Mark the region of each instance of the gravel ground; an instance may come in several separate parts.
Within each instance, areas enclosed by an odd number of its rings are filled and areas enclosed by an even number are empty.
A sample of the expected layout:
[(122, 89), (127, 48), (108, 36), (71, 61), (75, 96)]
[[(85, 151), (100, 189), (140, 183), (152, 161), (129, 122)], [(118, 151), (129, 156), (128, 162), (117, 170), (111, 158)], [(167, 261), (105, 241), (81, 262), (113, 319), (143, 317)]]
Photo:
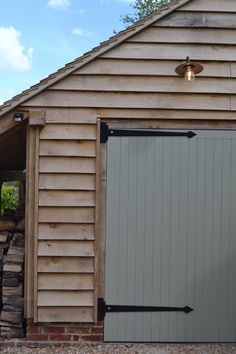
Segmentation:
[(207, 345), (202, 344), (194, 345), (175, 345), (153, 344), (77, 344), (70, 345), (64, 344), (51, 345), (48, 343), (35, 344), (11, 342), (12, 343), (0, 343), (0, 354), (7, 354), (46, 354), (54, 353), (59, 354), (90, 354), (94, 353), (99, 354), (114, 354), (118, 353), (133, 354), (236, 354), (236, 344), (211, 344)]

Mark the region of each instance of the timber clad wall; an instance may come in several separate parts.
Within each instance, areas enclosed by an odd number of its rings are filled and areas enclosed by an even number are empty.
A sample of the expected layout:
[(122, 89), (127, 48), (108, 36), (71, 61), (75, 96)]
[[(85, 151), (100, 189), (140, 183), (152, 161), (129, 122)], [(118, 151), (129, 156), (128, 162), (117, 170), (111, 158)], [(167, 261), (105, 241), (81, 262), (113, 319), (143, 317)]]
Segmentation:
[[(37, 267), (38, 271), (37, 286), (37, 303), (36, 320), (43, 322), (96, 322), (97, 280), (97, 265), (95, 261), (96, 248), (101, 248), (99, 235), (95, 235), (96, 201), (96, 181), (98, 177), (96, 165), (100, 156), (96, 154), (97, 118), (123, 125), (172, 128), (235, 128), (236, 94), (236, 2), (232, 0), (195, 0), (184, 6), (98, 58), (25, 103), (23, 108), (42, 109), (46, 110), (46, 126), (40, 131), (39, 150), (38, 240)], [(194, 83), (186, 83), (182, 78), (175, 75), (175, 67), (187, 57), (200, 61), (204, 66), (204, 70)], [(99, 295), (103, 294), (100, 286)]]
[[(39, 155), (39, 176), (38, 249), (38, 321), (56, 322), (93, 322), (94, 288), (94, 257), (95, 187), (95, 166), (96, 126), (91, 124), (80, 124), (76, 112), (60, 112), (61, 121), (47, 124), (40, 134)], [(61, 124), (67, 121), (68, 117), (74, 117), (78, 124)], [(50, 122), (50, 116), (55, 117), (56, 111), (47, 111), (47, 118)]]

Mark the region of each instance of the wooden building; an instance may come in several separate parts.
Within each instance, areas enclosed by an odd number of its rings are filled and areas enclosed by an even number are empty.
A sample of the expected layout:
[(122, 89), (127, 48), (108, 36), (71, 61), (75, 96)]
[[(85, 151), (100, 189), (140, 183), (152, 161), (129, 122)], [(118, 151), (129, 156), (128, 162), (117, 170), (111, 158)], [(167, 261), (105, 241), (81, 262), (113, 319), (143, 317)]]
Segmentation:
[[(105, 341), (221, 342), (234, 342), (236, 338), (236, 282), (236, 244), (235, 239), (236, 217), (236, 0), (176, 0), (87, 53), (0, 107), (0, 171), (23, 170), (26, 166), (26, 196), (27, 236), (25, 274), (25, 314), (28, 324), (27, 335), (28, 339), (91, 340), (103, 340), (103, 316), (105, 323)], [(187, 82), (174, 71), (188, 56), (205, 68), (193, 82)], [(185, 136), (188, 131), (194, 132), (192, 137)], [(126, 308), (134, 305), (140, 308)]]

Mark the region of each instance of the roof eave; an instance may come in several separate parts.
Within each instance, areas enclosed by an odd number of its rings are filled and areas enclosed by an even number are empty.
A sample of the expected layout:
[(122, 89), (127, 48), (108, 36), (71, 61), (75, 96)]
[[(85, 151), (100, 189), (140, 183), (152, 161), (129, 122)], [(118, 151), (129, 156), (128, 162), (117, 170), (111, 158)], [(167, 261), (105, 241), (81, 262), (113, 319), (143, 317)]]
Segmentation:
[(14, 97), (10, 100), (5, 102), (0, 109), (0, 117), (10, 112), (27, 101), (40, 93), (46, 89), (64, 78), (80, 68), (86, 65), (98, 57), (122, 43), (131, 37), (135, 35), (140, 32), (153, 23), (166, 16), (174, 11), (178, 8), (193, 0), (173, 0), (171, 3), (167, 4), (162, 7), (155, 13), (146, 17), (142, 20), (113, 36), (110, 40), (103, 42), (97, 47), (86, 53), (81, 57), (68, 64), (53, 74), (49, 75), (46, 79), (44, 79), (37, 84), (33, 86), (29, 89), (24, 91), (20, 94)]

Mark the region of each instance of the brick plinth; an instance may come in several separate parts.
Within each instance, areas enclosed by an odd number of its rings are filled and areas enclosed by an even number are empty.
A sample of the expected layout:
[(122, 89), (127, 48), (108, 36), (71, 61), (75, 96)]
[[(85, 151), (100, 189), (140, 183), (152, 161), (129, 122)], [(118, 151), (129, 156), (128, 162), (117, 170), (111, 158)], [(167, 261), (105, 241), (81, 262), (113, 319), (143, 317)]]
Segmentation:
[(92, 323), (81, 324), (69, 323), (60, 323), (56, 324), (46, 323), (34, 323), (32, 319), (28, 319), (27, 321), (26, 336), (27, 340), (34, 341), (63, 341), (95, 342), (103, 342), (103, 331), (104, 329), (102, 321), (96, 324)]

